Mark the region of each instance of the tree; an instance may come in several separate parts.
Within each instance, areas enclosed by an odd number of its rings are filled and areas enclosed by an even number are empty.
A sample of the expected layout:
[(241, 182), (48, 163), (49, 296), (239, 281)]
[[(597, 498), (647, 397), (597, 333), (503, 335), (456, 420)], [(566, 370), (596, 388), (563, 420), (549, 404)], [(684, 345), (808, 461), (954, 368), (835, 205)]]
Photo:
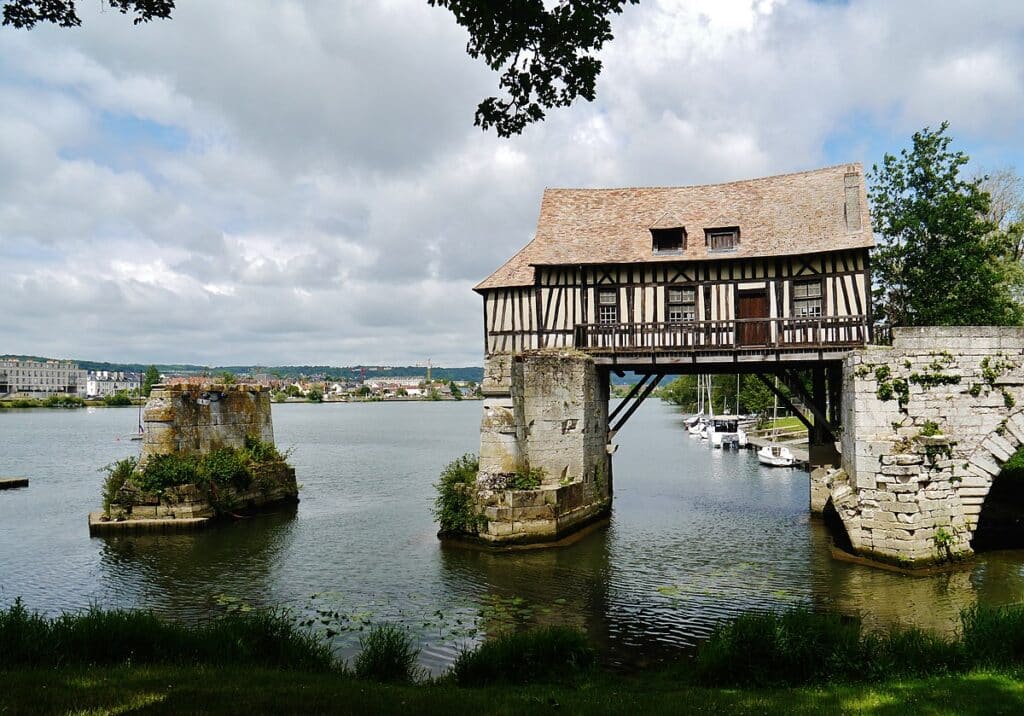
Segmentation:
[[(3, 9), (3, 24), (19, 28), (32, 29), (37, 23), (52, 23), (64, 27), (74, 27), (82, 25), (77, 13), (75, 0), (6, 0)], [(119, 11), (123, 14), (134, 13), (133, 23), (137, 24), (150, 21), (157, 18), (168, 19), (175, 4), (174, 0), (104, 0), (108, 6)]]
[(449, 385), (450, 385), (450, 392), (453, 399), (458, 401), (464, 399), (461, 391), (456, 384), (455, 381), (451, 381)]
[(231, 385), (237, 383), (237, 376), (233, 373), (229, 371), (223, 371), (217, 376), (220, 382), (226, 385)]
[(990, 197), (980, 186), (982, 180), (964, 181), (959, 172), (969, 159), (965, 153), (949, 149), (953, 139), (945, 134), (949, 124), (944, 122), (936, 132), (926, 128), (914, 134), (911, 150), (903, 149), (898, 157), (887, 153), (880, 168), (875, 164), (870, 174), (870, 195), (876, 230), (882, 238), (873, 258), (876, 315), (892, 325), (1011, 325), (1021, 323), (1022, 312), (1012, 296), (1018, 278), (1005, 259), (1005, 237), (986, 216), (991, 207)]
[(318, 388), (311, 388), (307, 393), (307, 398), (310, 402), (319, 403), (323, 401), (323, 395), (322, 391)]
[(142, 394), (147, 397), (150, 395), (153, 385), (158, 384), (161, 378), (159, 370), (153, 365), (149, 365), (145, 371), (142, 386)]
[(1019, 263), (1024, 257), (1024, 179), (1011, 168), (1003, 168), (981, 177), (980, 188), (990, 195), (990, 207), (986, 217), (996, 226), (997, 230), (1004, 233), (1008, 259)]
[[(491, 96), (480, 102), (475, 113), (475, 124), (485, 130), (492, 128), (503, 138), (519, 134), (530, 124), (544, 119), (546, 110), (571, 105), (579, 96), (592, 102), (602, 63), (594, 55), (612, 38), (610, 16), (621, 13), (626, 4), (637, 4), (640, 0), (562, 0), (556, 4), (539, 0), (426, 0), (433, 6), (447, 8), (471, 35), (465, 51), (473, 58), (483, 58), (487, 65), (499, 74), (499, 87), (503, 97)], [(3, 7), (4, 25), (30, 29), (39, 23), (52, 23), (65, 27), (79, 26), (81, 21), (76, 12), (76, 0), (6, 0)], [(174, 0), (104, 0), (108, 5), (124, 14), (133, 13), (135, 24), (170, 18), (175, 5)]]

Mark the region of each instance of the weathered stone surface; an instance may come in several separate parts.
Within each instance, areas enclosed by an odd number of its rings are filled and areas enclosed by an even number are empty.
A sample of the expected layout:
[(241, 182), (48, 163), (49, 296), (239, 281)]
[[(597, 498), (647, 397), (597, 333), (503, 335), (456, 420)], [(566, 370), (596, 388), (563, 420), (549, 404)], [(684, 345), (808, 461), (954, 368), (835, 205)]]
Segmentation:
[[(1024, 384), (1024, 331), (1016, 328), (943, 327), (896, 329), (892, 348), (858, 350), (844, 364), (842, 416), (843, 420), (842, 449), (844, 477), (830, 482), (831, 497), (855, 546), (861, 553), (905, 565), (956, 558), (971, 554), (970, 540), (984, 501), (1003, 464), (1024, 442), (1024, 412), (1008, 405), (1001, 392)], [(880, 375), (891, 389), (896, 378), (908, 381), (907, 401), (880, 398)], [(920, 431), (934, 423), (941, 434), (921, 436)]]

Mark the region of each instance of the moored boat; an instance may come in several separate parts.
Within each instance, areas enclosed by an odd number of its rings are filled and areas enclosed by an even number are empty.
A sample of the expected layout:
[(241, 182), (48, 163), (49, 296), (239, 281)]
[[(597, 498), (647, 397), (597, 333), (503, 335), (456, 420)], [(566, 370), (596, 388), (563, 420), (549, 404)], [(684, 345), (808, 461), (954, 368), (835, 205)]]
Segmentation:
[(796, 458), (788, 448), (784, 446), (773, 444), (769, 444), (762, 447), (758, 452), (758, 459), (761, 464), (779, 467), (789, 467), (795, 464)]

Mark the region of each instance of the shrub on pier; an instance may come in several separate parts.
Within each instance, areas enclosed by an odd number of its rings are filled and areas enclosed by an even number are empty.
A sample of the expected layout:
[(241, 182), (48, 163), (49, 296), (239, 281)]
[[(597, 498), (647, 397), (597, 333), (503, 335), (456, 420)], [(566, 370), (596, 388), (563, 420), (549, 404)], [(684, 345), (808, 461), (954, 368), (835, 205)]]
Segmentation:
[(481, 520), (474, 499), (479, 462), (477, 455), (467, 453), (448, 464), (441, 473), (439, 482), (435, 484), (437, 494), (433, 511), (442, 535), (474, 534), (478, 531)]
[(171, 453), (151, 456), (143, 464), (131, 457), (105, 467), (107, 474), (103, 489), (103, 511), (109, 518), (112, 507), (128, 507), (165, 501), (173, 503), (182, 501), (182, 490), (191, 491), (191, 499), (208, 504), (219, 514), (232, 511), (240, 494), (253, 491), (264, 496), (281, 491), (294, 491), (294, 475), (284, 455), (272, 444), (248, 436), (243, 448), (222, 447), (203, 454), (185, 454)]

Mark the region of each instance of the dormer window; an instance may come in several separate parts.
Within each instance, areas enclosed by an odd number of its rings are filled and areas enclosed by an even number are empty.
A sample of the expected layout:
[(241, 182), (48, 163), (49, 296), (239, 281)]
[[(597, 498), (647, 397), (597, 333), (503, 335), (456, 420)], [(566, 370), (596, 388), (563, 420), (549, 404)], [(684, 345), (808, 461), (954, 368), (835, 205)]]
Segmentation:
[(725, 227), (721, 228), (705, 229), (706, 240), (706, 244), (709, 251), (729, 251), (734, 250), (738, 247), (740, 236), (739, 227)]
[(684, 227), (677, 227), (673, 228), (651, 228), (653, 253), (658, 254), (676, 254), (681, 253), (685, 249), (686, 233)]

